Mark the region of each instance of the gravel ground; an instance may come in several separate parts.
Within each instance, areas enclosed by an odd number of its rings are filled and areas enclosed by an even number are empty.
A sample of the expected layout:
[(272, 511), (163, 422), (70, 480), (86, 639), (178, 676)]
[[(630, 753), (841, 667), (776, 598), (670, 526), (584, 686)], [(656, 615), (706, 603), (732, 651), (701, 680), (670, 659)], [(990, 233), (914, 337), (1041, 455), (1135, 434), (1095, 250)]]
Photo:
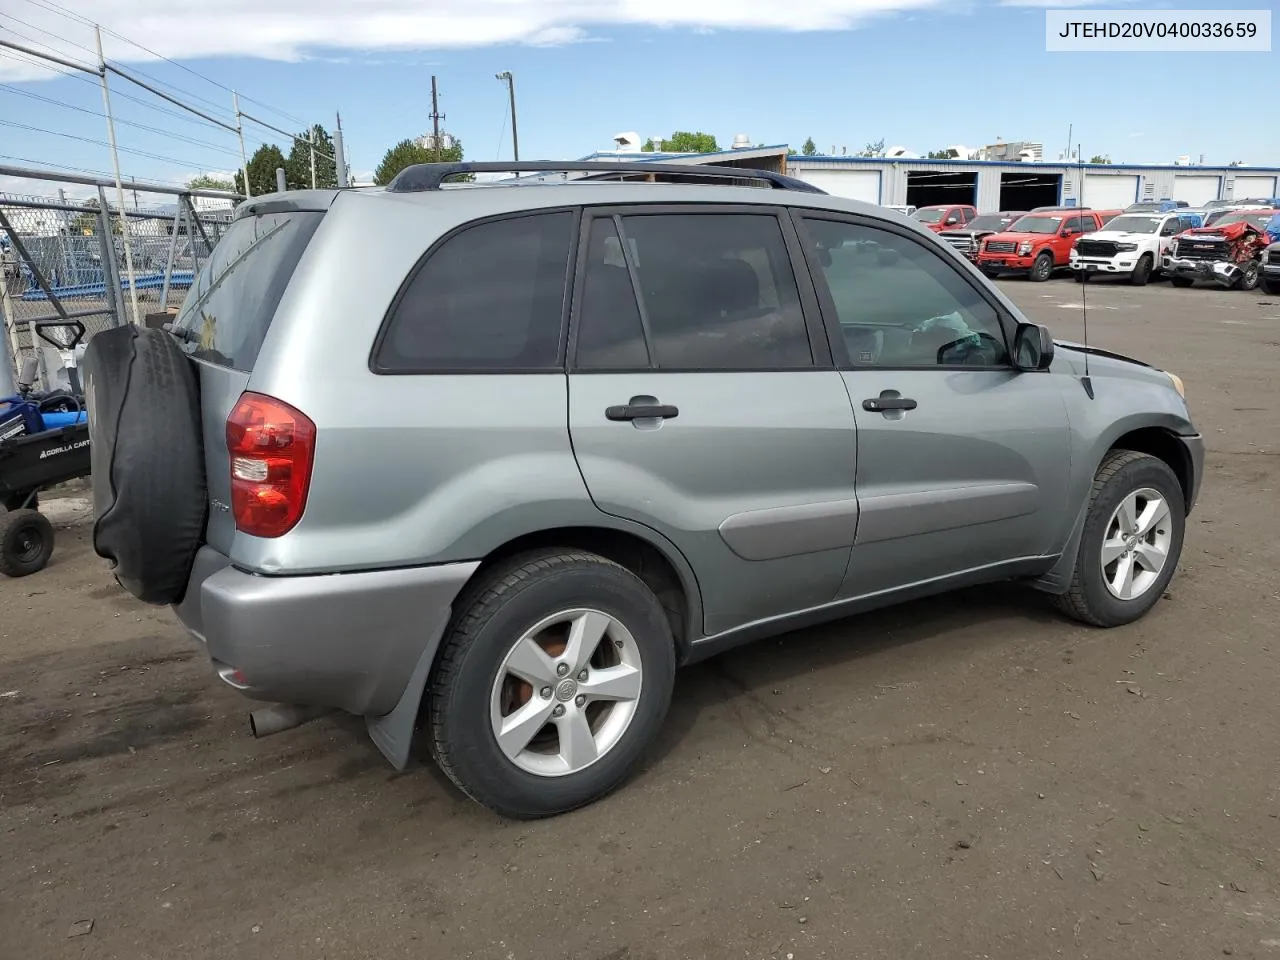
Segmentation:
[[(1115, 631), (1088, 630), (1056, 617), (1039, 596), (1013, 587), (982, 588), (849, 620), (738, 650), (682, 673), (664, 738), (643, 770), (616, 795), (574, 815), (531, 824), (504, 823), (457, 795), (428, 764), (397, 774), (385, 765), (356, 722), (326, 719), (258, 743), (249, 737), (245, 700), (218, 682), (166, 610), (144, 607), (122, 593), (91, 552), (81, 504), (64, 504), (57, 555), (43, 574), (0, 584), (0, 953), (15, 958), (449, 958), (635, 960), (678, 958), (1141, 958), (1280, 957), (1280, 800), (1277, 796), (1280, 617), (1280, 427), (1275, 416), (1280, 301), (1253, 293), (1090, 284), (1090, 340), (1181, 373), (1210, 452), (1205, 486), (1170, 595), (1141, 623)], [(1062, 280), (1003, 284), (1033, 317), (1078, 341), (1080, 287)]]

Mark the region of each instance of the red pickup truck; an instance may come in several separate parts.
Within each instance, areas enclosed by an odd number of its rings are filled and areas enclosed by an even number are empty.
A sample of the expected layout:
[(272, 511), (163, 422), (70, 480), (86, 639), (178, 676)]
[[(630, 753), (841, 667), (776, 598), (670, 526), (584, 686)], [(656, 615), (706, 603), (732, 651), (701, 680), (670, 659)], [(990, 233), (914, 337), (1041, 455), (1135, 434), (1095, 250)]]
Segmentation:
[(917, 209), (911, 216), (924, 226), (935, 233), (950, 228), (962, 227), (977, 216), (976, 208), (971, 205), (952, 204), (924, 206)]
[(1004, 272), (1024, 273), (1033, 281), (1046, 281), (1055, 270), (1068, 267), (1071, 249), (1082, 234), (1100, 230), (1105, 223), (1123, 211), (1117, 210), (1098, 211), (1067, 208), (1030, 213), (1015, 222), (1007, 231), (988, 236), (983, 242), (977, 257), (977, 265), (989, 277), (995, 278)]

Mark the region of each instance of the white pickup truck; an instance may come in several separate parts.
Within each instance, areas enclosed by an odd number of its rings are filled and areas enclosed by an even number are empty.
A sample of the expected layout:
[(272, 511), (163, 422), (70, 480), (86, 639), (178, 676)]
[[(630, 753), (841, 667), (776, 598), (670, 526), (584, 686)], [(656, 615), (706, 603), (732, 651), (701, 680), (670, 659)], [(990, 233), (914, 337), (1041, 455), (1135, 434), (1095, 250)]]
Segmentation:
[(1083, 282), (1087, 274), (1102, 274), (1128, 277), (1130, 284), (1143, 285), (1159, 270), (1162, 257), (1175, 236), (1183, 231), (1200, 225), (1201, 217), (1183, 209), (1160, 213), (1126, 213), (1109, 220), (1103, 230), (1082, 235), (1071, 251), (1069, 265), (1078, 282)]

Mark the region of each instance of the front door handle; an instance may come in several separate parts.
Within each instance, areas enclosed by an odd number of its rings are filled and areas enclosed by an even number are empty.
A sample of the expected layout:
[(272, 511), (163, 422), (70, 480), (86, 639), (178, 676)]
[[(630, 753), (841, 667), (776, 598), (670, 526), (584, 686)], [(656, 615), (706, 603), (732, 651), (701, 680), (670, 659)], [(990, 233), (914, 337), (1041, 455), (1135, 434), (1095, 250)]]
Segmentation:
[(896, 410), (914, 410), (917, 406), (917, 402), (910, 398), (887, 396), (865, 399), (862, 404), (864, 410), (875, 412), (880, 412)]
[(609, 406), (605, 412), (606, 418), (611, 421), (632, 421), (642, 419), (669, 419), (677, 417), (679, 412), (677, 407), (673, 405), (650, 403), (628, 403), (630, 404)]

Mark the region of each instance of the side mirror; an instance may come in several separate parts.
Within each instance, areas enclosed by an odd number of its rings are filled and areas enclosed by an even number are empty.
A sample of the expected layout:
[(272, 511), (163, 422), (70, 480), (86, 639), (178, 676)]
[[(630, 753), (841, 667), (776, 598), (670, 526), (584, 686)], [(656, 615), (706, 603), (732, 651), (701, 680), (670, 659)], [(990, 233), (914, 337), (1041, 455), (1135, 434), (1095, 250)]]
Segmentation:
[(1041, 371), (1048, 370), (1054, 357), (1054, 343), (1051, 333), (1047, 327), (1037, 324), (1026, 323), (1018, 325), (1014, 340), (1014, 366), (1021, 371)]

